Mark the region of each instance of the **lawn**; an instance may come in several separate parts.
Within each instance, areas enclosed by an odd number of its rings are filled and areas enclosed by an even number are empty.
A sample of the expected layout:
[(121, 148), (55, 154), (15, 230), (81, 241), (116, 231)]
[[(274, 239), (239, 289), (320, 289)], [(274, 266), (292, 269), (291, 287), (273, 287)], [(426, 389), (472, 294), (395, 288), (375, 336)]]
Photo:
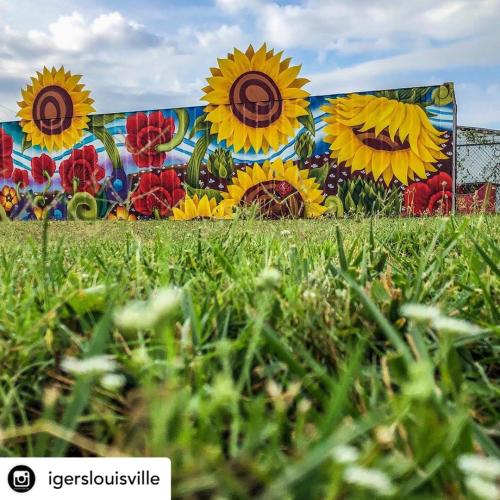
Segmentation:
[(497, 215), (453, 218), (290, 221), (174, 222), (4, 223), (0, 227), (0, 456), (167, 456), (172, 459), (174, 498), (487, 498), (498, 494), (499, 468), (499, 267), (500, 219)]

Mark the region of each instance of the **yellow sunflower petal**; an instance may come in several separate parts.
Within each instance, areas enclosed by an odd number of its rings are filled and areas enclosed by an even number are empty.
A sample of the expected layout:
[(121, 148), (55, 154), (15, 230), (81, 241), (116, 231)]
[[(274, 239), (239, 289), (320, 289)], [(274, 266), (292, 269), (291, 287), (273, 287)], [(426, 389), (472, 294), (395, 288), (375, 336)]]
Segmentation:
[(211, 210), (210, 203), (206, 194), (201, 199), (198, 206), (198, 216), (200, 217), (204, 217), (209, 218), (211, 215)]

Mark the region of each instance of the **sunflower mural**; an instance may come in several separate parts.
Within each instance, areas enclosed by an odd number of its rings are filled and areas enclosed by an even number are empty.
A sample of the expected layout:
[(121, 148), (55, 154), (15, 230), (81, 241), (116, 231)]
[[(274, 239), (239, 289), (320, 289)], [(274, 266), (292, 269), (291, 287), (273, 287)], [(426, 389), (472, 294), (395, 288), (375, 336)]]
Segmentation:
[(325, 200), (322, 191), (314, 178), (310, 177), (307, 170), (301, 170), (291, 161), (284, 162), (280, 159), (273, 162), (266, 161), (262, 166), (256, 163), (244, 171), (238, 171), (237, 175), (233, 178), (233, 182), (227, 186), (227, 193), (222, 193), (225, 200), (232, 206), (240, 206), (257, 205), (262, 215), (267, 218), (274, 219), (289, 217), (297, 218), (302, 217), (312, 218), (319, 217), (328, 209), (320, 204)]
[(429, 174), (437, 171), (436, 163), (448, 158), (442, 151), (443, 138), (444, 132), (440, 132), (431, 123), (427, 115), (420, 105), (396, 100), (381, 96), (352, 94), (345, 97), (334, 99), (327, 99), (327, 104), (320, 108), (326, 113), (325, 141), (330, 145), (331, 157), (339, 163), (343, 163), (353, 172), (365, 170), (376, 182), (381, 176), (388, 187), (394, 178), (406, 185), (417, 178), (426, 179)]
[(92, 105), (94, 101), (90, 97), (90, 92), (80, 83), (81, 75), (75, 75), (61, 67), (58, 71), (55, 67), (49, 70), (46, 66), (42, 72), (37, 72), (37, 76), (31, 78), (32, 84), (22, 90), (22, 101), (17, 102), (20, 108), (18, 115), (21, 119), (20, 124), (28, 142), (34, 146), (38, 146), (49, 151), (56, 151), (66, 148), (70, 148), (80, 140), (89, 122), (89, 114), (95, 111)]
[(40, 70), (22, 91), (18, 122), (0, 123), (0, 220), (83, 220), (136, 221), (156, 219), (181, 221), (202, 220), (222, 221), (252, 213), (266, 219), (336, 217), (355, 215), (415, 216), (450, 213), (453, 205), (453, 130), (455, 114), (453, 86), (449, 85), (341, 95), (311, 96), (305, 88), (308, 81), (301, 73), (301, 66), (292, 64), (290, 58), (264, 44), (259, 48), (235, 49), (213, 66), (201, 95), (204, 105), (190, 108), (158, 109), (99, 115), (94, 113), (93, 100), (78, 76), (63, 67)]
[(205, 194), (200, 199), (196, 193), (193, 197), (187, 195), (181, 202), (179, 206), (173, 208), (173, 215), (170, 217), (175, 220), (190, 220), (213, 219), (232, 219), (232, 203), (224, 200), (218, 203), (216, 198), (210, 198)]
[(275, 53), (263, 44), (256, 52), (251, 44), (245, 52), (236, 49), (225, 58), (218, 60), (218, 66), (210, 69), (212, 76), (207, 78), (208, 85), (203, 89), (204, 93), (203, 100), (209, 103), (204, 109), (207, 119), (210, 124), (210, 134), (216, 134), (218, 143), (223, 141), (236, 152), (243, 150), (247, 153), (251, 148), (256, 152), (262, 151), (266, 153), (288, 143), (300, 126), (299, 117), (307, 115), (309, 93), (302, 88), (309, 80), (299, 77), (301, 66), (290, 66), (291, 58), (283, 58), (282, 52)]

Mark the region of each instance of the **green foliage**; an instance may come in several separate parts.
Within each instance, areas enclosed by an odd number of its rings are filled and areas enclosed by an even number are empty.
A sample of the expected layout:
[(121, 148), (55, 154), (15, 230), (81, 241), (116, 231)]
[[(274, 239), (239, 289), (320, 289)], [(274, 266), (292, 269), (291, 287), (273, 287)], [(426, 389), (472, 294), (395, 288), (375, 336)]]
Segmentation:
[(338, 196), (342, 202), (346, 213), (364, 215), (372, 215), (377, 214), (382, 215), (395, 216), (401, 213), (401, 192), (396, 188), (387, 189), (385, 185), (373, 182), (363, 177), (355, 177), (339, 184)]
[[(498, 476), (498, 378), (500, 273), (498, 267), (500, 232), (497, 216), (449, 218), (287, 221), (272, 223), (252, 220), (227, 222), (157, 222), (130, 224), (103, 222), (32, 223), (14, 222), (0, 226), (0, 366), (0, 454), (4, 456), (169, 456), (173, 462), (173, 498), (354, 498), (474, 498), (474, 479), (494, 486)], [(490, 466), (471, 472), (471, 458), (480, 463), (490, 456)]]
[(95, 127), (104, 127), (109, 124), (117, 120), (124, 119), (126, 114), (122, 113), (112, 113), (110, 114), (90, 115), (89, 129), (91, 130)]
[(85, 192), (76, 192), (68, 202), (67, 207), (69, 220), (84, 221), (95, 220), (97, 217), (97, 201), (93, 196)]
[(194, 188), (199, 188), (200, 169), (202, 161), (203, 161), (210, 143), (210, 136), (206, 135), (202, 135), (197, 141), (193, 150), (193, 152), (188, 162), (187, 169), (187, 177), (186, 181), (188, 185)]
[(454, 89), (453, 84), (447, 84), (437, 87), (432, 93), (432, 100), (435, 105), (440, 106), (445, 106), (452, 103), (454, 99)]
[(193, 188), (189, 185), (185, 185), (186, 192), (191, 196), (197, 195), (199, 199), (206, 195), (209, 199), (215, 198), (219, 203), (223, 199), (221, 190), (202, 188), (204, 189)]
[(203, 113), (197, 117), (194, 123), (189, 134), (189, 139), (193, 139), (196, 134), (200, 132), (206, 135), (209, 134), (210, 126), (211, 125), (209, 121), (207, 121), (207, 113)]
[(298, 118), (299, 121), (314, 138), (315, 135), (315, 127), (314, 118), (311, 111), (310, 106), (307, 109), (307, 114), (299, 117)]
[(324, 187), (328, 173), (329, 172), (331, 167), (329, 163), (325, 163), (323, 166), (315, 168), (311, 168), (309, 171), (309, 176), (314, 178), (317, 183), (318, 183), (320, 187)]
[(294, 150), (297, 156), (303, 161), (312, 156), (314, 150), (315, 144), (314, 137), (310, 132), (305, 131), (300, 134), (297, 138), (294, 146)]
[(187, 110), (183, 108), (179, 108), (174, 110), (177, 117), (177, 128), (174, 135), (170, 141), (164, 144), (160, 144), (156, 147), (157, 151), (163, 152), (167, 152), (171, 151), (177, 147), (181, 144), (189, 127), (189, 121), (190, 123), (189, 115)]
[(226, 179), (230, 179), (234, 172), (234, 163), (231, 151), (223, 148), (217, 148), (214, 152), (210, 154), (208, 159), (207, 166), (209, 172), (216, 176), (220, 178)]
[(5, 222), (10, 222), (10, 219), (6, 213), (6, 212), (3, 206), (0, 205), (0, 223)]
[(23, 132), (22, 133), (22, 139), (21, 148), (22, 152), (24, 152), (32, 147), (32, 141), (27, 138), (27, 134)]
[(104, 146), (109, 158), (113, 165), (114, 169), (119, 169), (123, 168), (121, 157), (113, 137), (106, 128), (105, 126), (96, 126), (98, 125), (92, 127), (92, 133), (101, 141)]
[(337, 196), (331, 195), (326, 197), (324, 204), (328, 209), (327, 214), (333, 216), (340, 218), (344, 217), (344, 208), (342, 200)]
[[(384, 97), (406, 103), (418, 105), (425, 109), (427, 107), (433, 104), (440, 106), (448, 104), (453, 101), (453, 84), (450, 83), (439, 87), (432, 92), (431, 100), (428, 99), (428, 94), (432, 87), (419, 87), (379, 91), (374, 94), (378, 96)], [(426, 114), (430, 114), (427, 110)]]

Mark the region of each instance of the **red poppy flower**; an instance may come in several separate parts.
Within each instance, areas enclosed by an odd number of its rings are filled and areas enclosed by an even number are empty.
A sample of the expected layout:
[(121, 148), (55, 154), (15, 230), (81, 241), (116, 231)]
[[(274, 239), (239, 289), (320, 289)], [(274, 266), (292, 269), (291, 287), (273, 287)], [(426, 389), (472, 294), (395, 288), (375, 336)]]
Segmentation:
[(39, 157), (32, 158), (31, 163), (31, 174), (36, 183), (41, 184), (45, 183), (50, 178), (54, 175), (56, 169), (56, 165), (54, 161), (48, 154), (43, 154)]
[(8, 178), (12, 175), (13, 169), (13, 162), (12, 158), (13, 148), (13, 141), (12, 137), (5, 132), (1, 127), (0, 129), (0, 178)]
[(15, 184), (19, 184), (20, 187), (23, 188), (27, 187), (29, 183), (28, 172), (28, 171), (23, 169), (15, 168), (13, 172), (12, 179)]
[(433, 193), (447, 191), (452, 191), (452, 177), (448, 174), (444, 172), (440, 172), (431, 178), (426, 181), (427, 184), (430, 188)]
[(436, 192), (430, 197), (427, 209), (430, 214), (438, 213), (442, 215), (446, 215), (450, 213), (452, 206), (452, 199), (453, 195), (452, 192), (447, 190), (447, 191)]
[(62, 186), (65, 192), (69, 193), (80, 192), (87, 192), (94, 196), (100, 188), (99, 181), (103, 179), (105, 175), (105, 169), (98, 164), (98, 155), (94, 146), (84, 146), (83, 148), (73, 150), (69, 158), (61, 162), (59, 168), (59, 172)]
[(157, 152), (156, 147), (171, 140), (174, 134), (175, 128), (175, 124), (173, 118), (165, 118), (160, 110), (147, 115), (142, 112), (131, 115), (127, 118), (126, 127), (127, 132), (126, 141), (127, 150), (133, 155), (133, 158), (138, 167), (142, 168), (153, 167), (161, 167), (167, 154), (163, 152)]
[(437, 212), (444, 214), (448, 214), (451, 210), (452, 198), (452, 187), (453, 181), (451, 176), (444, 172), (440, 172), (424, 182), (413, 183), (406, 188), (403, 196), (404, 202), (404, 210), (407, 215), (421, 215), (424, 213), (433, 214)]
[(181, 187), (181, 183), (175, 171), (173, 170), (165, 170), (159, 175), (152, 173), (146, 173), (141, 176), (138, 188), (132, 196), (132, 201), (136, 210), (143, 215), (150, 216), (156, 212), (163, 218), (169, 215), (172, 207), (176, 206), (179, 201), (184, 198), (185, 192)]
[(427, 208), (432, 192), (427, 184), (423, 182), (418, 182), (412, 184), (406, 188), (403, 197), (403, 202), (405, 213), (408, 215), (422, 215)]

